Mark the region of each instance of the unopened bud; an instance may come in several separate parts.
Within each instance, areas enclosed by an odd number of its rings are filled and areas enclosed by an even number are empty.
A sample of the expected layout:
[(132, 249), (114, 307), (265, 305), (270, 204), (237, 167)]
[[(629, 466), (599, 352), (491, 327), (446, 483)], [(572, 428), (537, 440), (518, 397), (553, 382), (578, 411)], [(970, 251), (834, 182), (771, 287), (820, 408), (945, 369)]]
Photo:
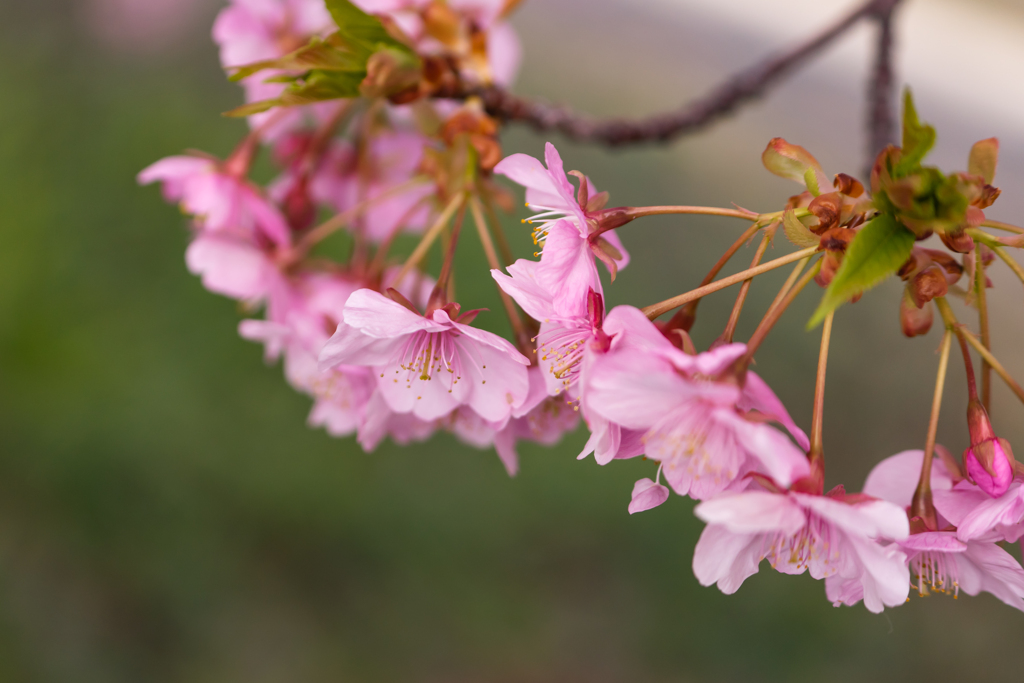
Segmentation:
[(972, 398), (969, 402), (967, 410), (967, 419), (972, 448), (985, 441), (992, 440), (996, 438), (991, 422), (986, 410), (981, 402), (976, 398)]
[(1006, 440), (993, 438), (982, 442), (967, 449), (964, 455), (965, 468), (969, 477), (983, 490), (991, 496), (996, 498), (1002, 496), (1008, 489), (1014, 478), (1016, 466), (1009, 444)]
[(938, 265), (930, 265), (912, 278), (908, 284), (908, 290), (915, 305), (919, 308), (936, 297), (946, 296), (948, 289), (947, 279), (943, 270)]
[(820, 235), (839, 225), (842, 201), (838, 193), (832, 192), (825, 194), (819, 195), (812, 200), (808, 206), (809, 211), (818, 218), (818, 224), (809, 228), (815, 233)]
[(844, 195), (853, 198), (859, 198), (864, 192), (864, 185), (854, 178), (844, 173), (840, 173), (835, 176), (833, 184), (837, 191)]
[(959, 253), (966, 254), (971, 253), (974, 248), (974, 243), (971, 237), (962, 230), (952, 232), (941, 232), (939, 235), (945, 245), (951, 250)]
[(316, 207), (310, 196), (308, 189), (308, 179), (304, 175), (299, 177), (288, 191), (284, 198), (282, 208), (288, 223), (292, 230), (299, 231), (306, 229), (313, 223), (316, 217)]
[(900, 319), (901, 329), (904, 335), (911, 338), (926, 334), (930, 329), (933, 323), (934, 313), (932, 305), (928, 304), (922, 307), (916, 305), (909, 291), (909, 284), (900, 302)]

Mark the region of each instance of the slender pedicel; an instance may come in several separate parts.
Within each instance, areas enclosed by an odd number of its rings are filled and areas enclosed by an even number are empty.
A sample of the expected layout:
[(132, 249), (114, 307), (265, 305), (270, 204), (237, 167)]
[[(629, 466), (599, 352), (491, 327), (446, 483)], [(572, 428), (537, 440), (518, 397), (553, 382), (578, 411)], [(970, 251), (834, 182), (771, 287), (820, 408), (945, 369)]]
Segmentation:
[(952, 328), (947, 326), (944, 333), (940, 349), (940, 356), (933, 399), (920, 476), (918, 484), (913, 497), (909, 514), (911, 518), (916, 517), (921, 519), (928, 530), (936, 530), (938, 526), (937, 517), (933, 504), (930, 483), (932, 464), (936, 442), (936, 437), (945, 381), (947, 372), (953, 332)]
[[(470, 209), (487, 259), (491, 269), (500, 271), (502, 267), (497, 255), (483, 212), (480, 200), (476, 195), (471, 195), (470, 200)], [(521, 315), (513, 300), (499, 285), (497, 288), (514, 334), (521, 352), (526, 349), (525, 355), (530, 356), (530, 335), (526, 332)]]
[[(751, 278), (744, 281), (741, 286), (725, 329), (719, 339), (719, 343), (731, 343), (734, 335), (737, 324), (753, 279)], [(768, 246), (774, 237), (778, 227), (777, 221), (766, 228), (760, 243), (751, 262), (751, 268), (756, 267), (760, 262)]]
[[(699, 286), (705, 286), (711, 283), (736, 252), (753, 237), (753, 236), (761, 227), (755, 222), (743, 232), (717, 261), (701, 282)], [(667, 329), (681, 329), (686, 332), (690, 330), (695, 322), (697, 308), (701, 299), (698, 298), (683, 306), (671, 319), (667, 325)]]
[(822, 259), (818, 259), (815, 263), (800, 279), (777, 305), (767, 313), (747, 343), (747, 352), (737, 363), (737, 368), (742, 372), (748, 367), (756, 351), (785, 311), (803, 289), (818, 273), (822, 266)]
[(461, 192), (454, 195), (435, 222), (424, 234), (420, 242), (402, 267), (391, 286), (397, 289), (404, 278), (420, 262), (458, 208), (466, 201), (466, 194)]
[(419, 185), (427, 183), (429, 179), (424, 176), (417, 176), (405, 182), (391, 188), (374, 197), (366, 199), (350, 209), (339, 213), (318, 226), (311, 229), (297, 244), (294, 251), (302, 256), (313, 246), (332, 234), (348, 225), (350, 221), (357, 217), (376, 204)]
[(1024, 234), (1024, 228), (1018, 227), (1004, 222), (992, 220), (986, 220), (981, 223), (981, 227), (987, 227), (1020, 234)]
[(826, 316), (823, 326), (820, 347), (815, 386), (814, 403), (813, 407), (809, 457), (812, 462), (817, 462), (820, 467), (823, 456), (823, 421), (824, 397), (826, 374), (834, 311)]
[[(980, 244), (976, 244), (974, 254), (975, 261), (974, 280), (974, 286), (979, 316), (979, 326), (982, 345), (991, 350), (988, 309), (987, 302), (987, 282)], [(981, 400), (986, 410), (991, 410), (991, 366), (983, 358), (981, 370)]]
[(948, 303), (944, 297), (936, 297), (934, 300), (946, 324), (952, 327), (959, 337), (971, 345), (992, 367), (1019, 399), (1024, 403), (1024, 389), (1012, 377), (995, 357), (973, 334), (957, 321)]
[(708, 285), (698, 288), (644, 308), (642, 310), (649, 319), (653, 320), (663, 314), (684, 304), (761, 274), (768, 272), (811, 255), (818, 251), (819, 247), (809, 247), (753, 268), (742, 271), (734, 275), (723, 278)]

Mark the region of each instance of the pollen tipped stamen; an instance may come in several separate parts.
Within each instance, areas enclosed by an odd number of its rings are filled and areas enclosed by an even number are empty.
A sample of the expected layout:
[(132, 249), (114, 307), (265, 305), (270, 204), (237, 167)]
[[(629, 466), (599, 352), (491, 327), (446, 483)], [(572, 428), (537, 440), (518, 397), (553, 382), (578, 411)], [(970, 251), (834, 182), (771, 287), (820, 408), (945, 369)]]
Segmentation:
[(413, 388), (415, 380), (424, 381), (431, 381), (438, 377), (448, 377), (450, 383), (448, 387), (449, 394), (461, 378), (461, 369), (460, 356), (449, 333), (432, 333), (422, 332), (411, 336), (401, 356), (402, 360), (398, 366), (402, 369), (395, 372), (400, 376), (394, 380), (400, 381), (402, 371), (406, 371), (404, 379), (407, 388)]

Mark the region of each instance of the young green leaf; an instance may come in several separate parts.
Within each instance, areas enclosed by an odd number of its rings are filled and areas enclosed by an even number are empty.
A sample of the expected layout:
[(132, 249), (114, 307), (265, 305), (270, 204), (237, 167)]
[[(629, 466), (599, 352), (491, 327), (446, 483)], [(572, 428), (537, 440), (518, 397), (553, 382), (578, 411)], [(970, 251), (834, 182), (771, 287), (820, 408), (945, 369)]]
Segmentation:
[(831, 312), (856, 295), (876, 285), (899, 269), (907, 260), (911, 253), (915, 240), (914, 234), (888, 214), (882, 214), (867, 223), (850, 244), (840, 267), (828, 288), (817, 310), (808, 324), (809, 328), (816, 326)]
[(983, 177), (986, 183), (991, 184), (994, 179), (998, 158), (999, 143), (995, 137), (977, 142), (973, 145), (969, 156), (968, 173)]
[(911, 93), (908, 87), (904, 94), (904, 107), (902, 145), (902, 152), (892, 172), (893, 178), (901, 178), (916, 170), (925, 156), (935, 143), (936, 137), (935, 129), (929, 125), (921, 123), (918, 117)]
[(820, 245), (820, 238), (809, 230), (797, 217), (794, 210), (790, 209), (783, 214), (783, 227), (784, 233), (791, 243), (798, 247), (803, 248)]
[(389, 47), (411, 52), (410, 48), (390, 34), (380, 19), (361, 10), (348, 0), (326, 0), (326, 6), (342, 35), (353, 45), (359, 45), (365, 49), (367, 58), (373, 52), (384, 47)]

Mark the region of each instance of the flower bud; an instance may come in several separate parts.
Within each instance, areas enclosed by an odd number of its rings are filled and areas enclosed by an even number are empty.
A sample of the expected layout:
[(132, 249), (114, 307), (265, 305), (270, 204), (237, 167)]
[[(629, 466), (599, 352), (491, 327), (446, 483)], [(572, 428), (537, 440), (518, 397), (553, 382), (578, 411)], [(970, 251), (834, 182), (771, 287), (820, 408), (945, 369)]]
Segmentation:
[(972, 445), (964, 452), (964, 466), (968, 477), (992, 497), (999, 497), (1006, 492), (1015, 475), (1016, 465), (1009, 443), (1004, 439), (996, 437), (985, 409), (978, 399), (972, 399), (968, 406), (968, 424)]
[(936, 297), (946, 296), (948, 289), (947, 280), (943, 270), (938, 265), (930, 265), (911, 279), (907, 287), (915, 305), (919, 308)]
[(991, 496), (997, 498), (1003, 495), (1008, 489), (1014, 477), (1016, 467), (1008, 442), (1004, 439), (992, 439), (968, 449), (965, 453), (964, 460), (968, 476), (983, 490)]
[(298, 231), (306, 229), (316, 220), (316, 207), (309, 193), (307, 176), (301, 175), (287, 192), (282, 203), (282, 208), (291, 230)]
[(908, 285), (908, 291), (905, 292), (900, 304), (900, 321), (903, 334), (909, 338), (925, 334), (929, 331), (933, 323), (934, 313), (932, 305), (927, 304), (923, 307), (917, 307), (910, 293)]

